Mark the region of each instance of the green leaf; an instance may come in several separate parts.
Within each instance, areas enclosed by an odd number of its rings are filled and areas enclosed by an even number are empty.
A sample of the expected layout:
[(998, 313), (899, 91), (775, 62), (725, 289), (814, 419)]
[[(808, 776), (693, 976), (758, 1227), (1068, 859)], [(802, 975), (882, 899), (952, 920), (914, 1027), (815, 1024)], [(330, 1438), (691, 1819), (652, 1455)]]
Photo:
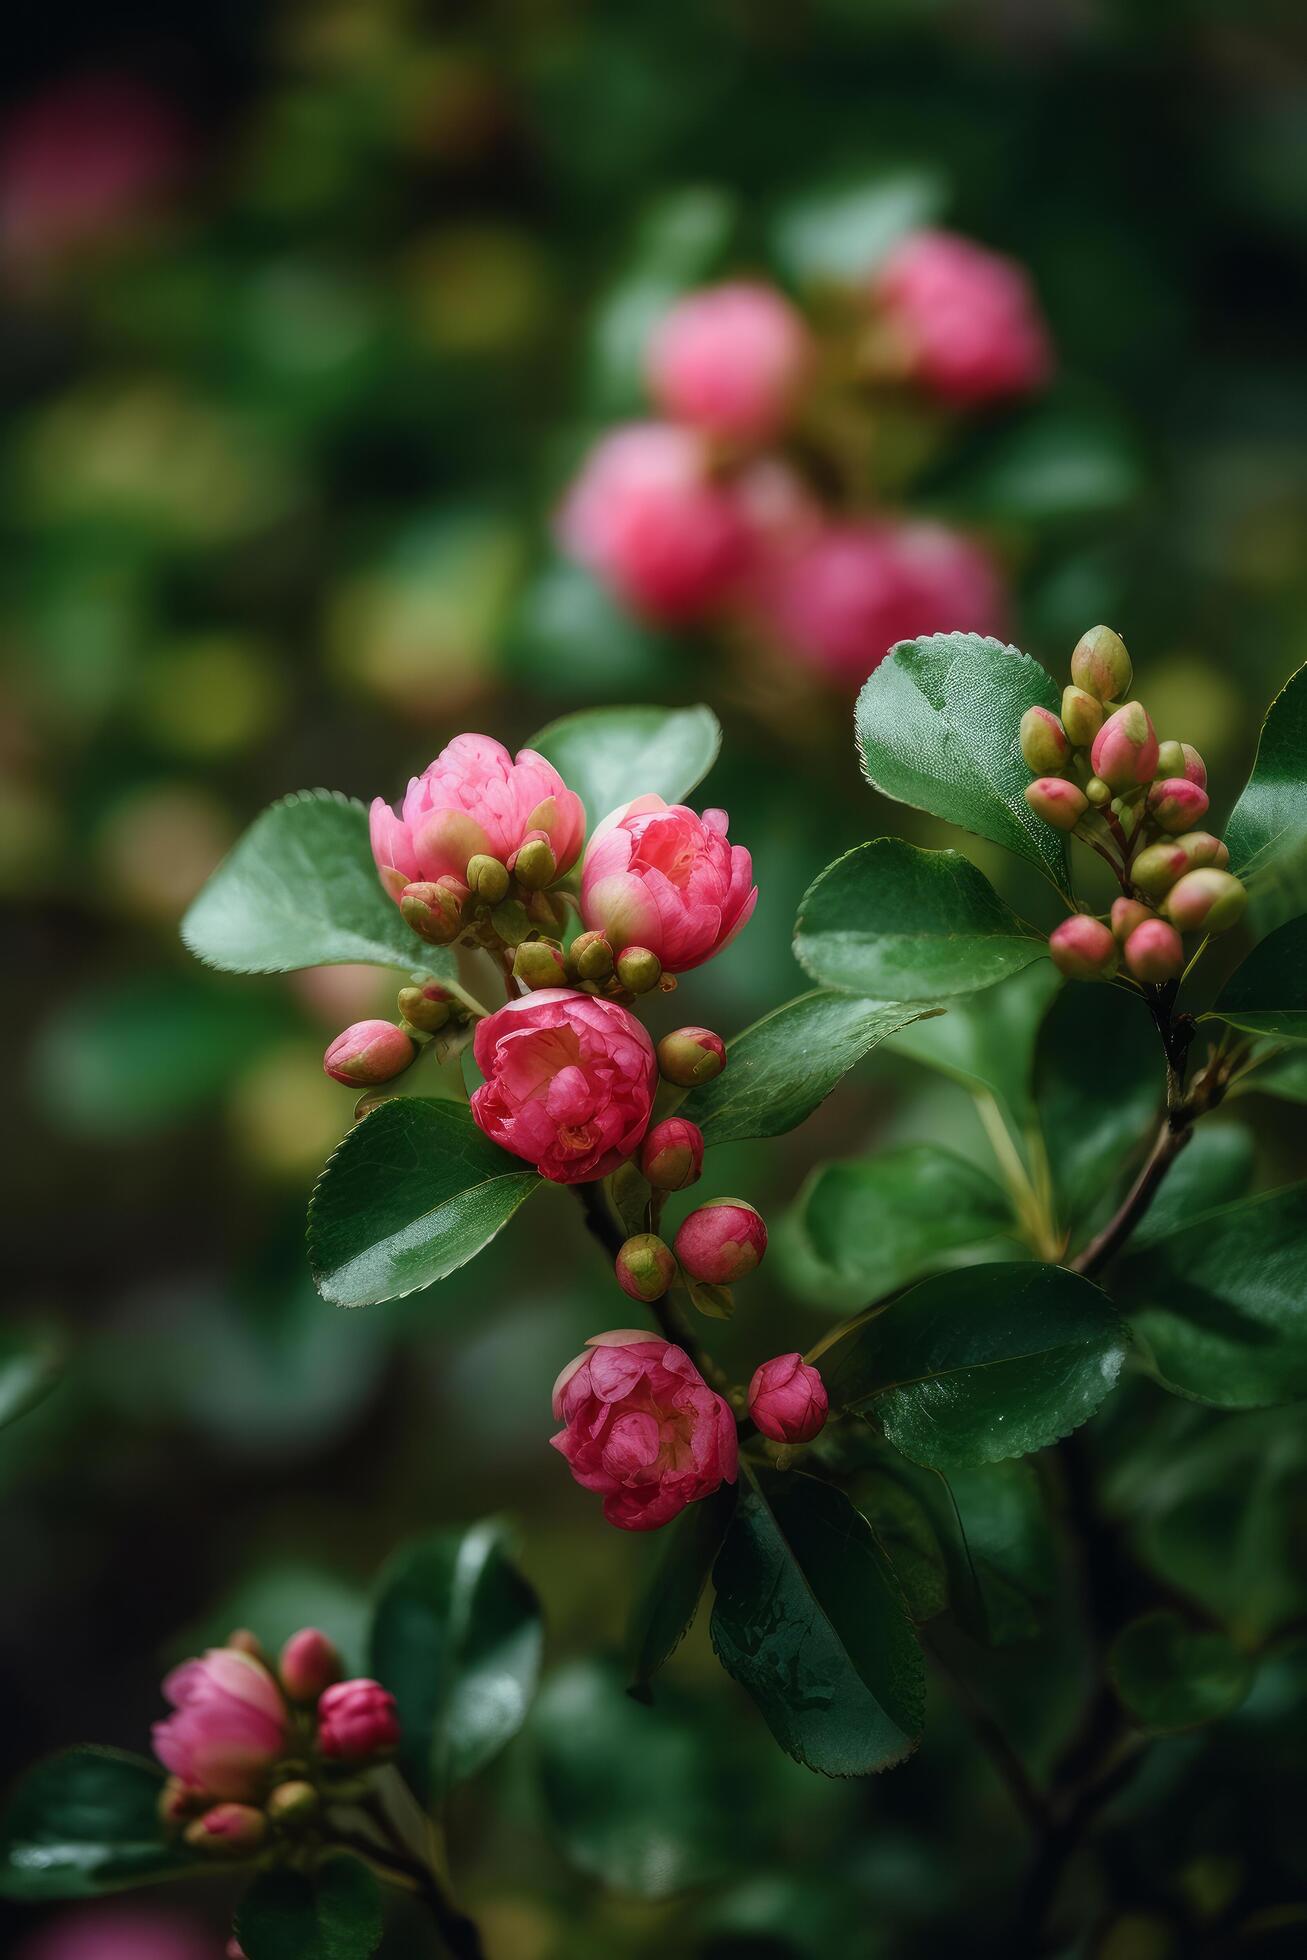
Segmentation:
[(196, 1869), (195, 1857), (164, 1838), (157, 1809), (164, 1778), (162, 1770), (151, 1762), (109, 1750), (79, 1747), (37, 1764), (19, 1781), (4, 1821), (0, 1865), (0, 1893), (9, 1898), (31, 1902), (91, 1897), (112, 1890), (145, 1884)]
[(1294, 1102), (1307, 1102), (1307, 1050), (1295, 1044), (1281, 1050), (1269, 1043), (1259, 1052), (1255, 1067), (1231, 1088), (1230, 1095), (1237, 1096), (1252, 1093), (1262, 1093)]
[(739, 219), (739, 200), (719, 186), (695, 186), (662, 197), (641, 219), (628, 262), (592, 312), (589, 339), (589, 395), (596, 413), (608, 417), (642, 411), (646, 400), (645, 366), (650, 334), (681, 294), (708, 280), (728, 246)]
[(320, 1294), (335, 1304), (354, 1307), (400, 1298), (449, 1275), (481, 1251), (540, 1182), (538, 1174), (485, 1138), (464, 1104), (407, 1097), (384, 1102), (352, 1130), (333, 1154), (315, 1187), (308, 1220), (309, 1263)]
[(713, 1645), (725, 1668), (753, 1696), (778, 1743), (796, 1760), (829, 1776), (870, 1774), (903, 1760), (917, 1745), (924, 1715), (924, 1663), (898, 1592), (884, 1565), (869, 1526), (841, 1490), (805, 1475), (746, 1474), (750, 1477), (714, 1571)]
[(188, 949), (207, 964), (231, 973), (273, 973), (323, 964), (359, 962), (452, 975), (453, 957), (419, 942), (381, 886), (370, 847), (367, 811), (359, 801), (334, 792), (319, 790), (291, 794), (260, 814), (208, 880), (182, 920), (181, 935)]
[(1251, 775), (1231, 815), (1224, 832), (1233, 871), (1248, 883), (1255, 901), (1260, 901), (1278, 921), (1302, 911), (1307, 903), (1307, 668), (1306, 664), (1294, 673), (1268, 709)]
[(1047, 956), (1047, 939), (1035, 935), (1003, 902), (986, 879), (964, 856), (952, 851), (925, 851), (888, 836), (860, 846), (826, 868), (804, 894), (796, 923), (794, 950), (805, 970), (821, 984), (880, 999), (936, 999), (980, 990)]
[(951, 506), (986, 524), (1046, 527), (1117, 512), (1134, 501), (1143, 487), (1144, 477), (1138, 443), (1129, 425), (1111, 403), (1096, 399), (1090, 402), (1046, 401), (1014, 418), (1003, 418), (1001, 426), (981, 437), (977, 454), (949, 472), (948, 489)]
[(55, 1337), (32, 1329), (0, 1328), (0, 1429), (17, 1420), (42, 1401), (58, 1382), (63, 1371), (63, 1348)]
[(1221, 1630), (1194, 1627), (1173, 1610), (1154, 1610), (1124, 1628), (1114, 1641), (1108, 1661), (1114, 1687), (1127, 1710), (1148, 1731), (1165, 1734), (1189, 1729), (1231, 1713), (1245, 1698), (1253, 1680), (1253, 1666)]
[(352, 1857), (332, 1856), (310, 1874), (282, 1868), (262, 1873), (244, 1896), (235, 1915), (235, 1932), (248, 1960), (368, 1960), (380, 1944), (383, 1931), (383, 1909), (378, 1881), (364, 1864)]
[(1071, 983), (1055, 999), (1037, 1036), (1034, 1085), (1061, 1222), (1069, 1228), (1083, 1227), (1093, 1220), (1100, 1206), (1135, 1169), (1153, 1135), (1163, 1096), (1165, 1059), (1144, 1003), (1110, 986)]
[(974, 1267), (926, 1280), (890, 1305), (837, 1330), (811, 1352), (835, 1408), (874, 1414), (889, 1441), (912, 1460), (947, 1471), (1024, 1455), (1060, 1439), (1093, 1414), (1115, 1383), (1125, 1356), (1127, 1332), (1104, 1295), (1086, 1279), (1056, 1266), (1012, 1263)]
[(794, 998), (746, 1029), (727, 1045), (727, 1066), (716, 1079), (691, 1091), (676, 1112), (697, 1123), (709, 1144), (782, 1134), (798, 1125), (824, 1100), (846, 1072), (884, 1038), (930, 1011), (911, 1004), (874, 1002), (822, 989)]
[(1211, 1211), (1124, 1261), (1121, 1276), (1122, 1296), (1152, 1371), (1165, 1388), (1224, 1409), (1262, 1407), (1307, 1398), (1307, 1297), (1302, 1280), (1307, 1261), (1307, 1185), (1297, 1185)]
[(483, 1768), (523, 1726), (535, 1690), (543, 1642), (540, 1608), (534, 1592), (508, 1556), (505, 1528), (493, 1521), (458, 1532), (443, 1532), (400, 1549), (382, 1573), (371, 1636), (370, 1669), (397, 1697), (402, 1730), (399, 1762), (418, 1797), (428, 1805)]
[(1214, 1015), (1247, 1032), (1300, 1041), (1307, 1041), (1307, 914), (1284, 924), (1264, 938), (1229, 979), (1212, 1009)]
[(702, 705), (684, 709), (638, 706), (589, 709), (558, 719), (533, 737), (529, 745), (547, 757), (585, 804), (589, 830), (624, 802), (644, 794), (659, 794), (668, 804), (681, 803), (711, 769), (721, 744), (721, 729), (711, 709)]
[(889, 1048), (953, 1078), (970, 1090), (991, 1093), (1020, 1130), (1033, 1118), (1032, 1077), (1034, 1052), (1041, 1021), (1064, 981), (1050, 961), (1036, 963), (982, 992), (953, 1000), (944, 1014), (924, 1019), (888, 1038)]
[(694, 1622), (706, 1583), (735, 1509), (737, 1494), (735, 1485), (723, 1484), (711, 1495), (690, 1505), (664, 1533), (646, 1584), (637, 1599), (630, 1618), (627, 1645), (631, 1675), (631, 1691), (642, 1699), (649, 1699), (649, 1683), (679, 1645)]
[(946, 180), (935, 169), (903, 168), (863, 176), (848, 177), (805, 188), (785, 201), (777, 212), (772, 229), (772, 244), (778, 262), (787, 277), (800, 284), (862, 286), (893, 245), (904, 236), (941, 217), (948, 197)]
[(900, 643), (873, 671), (856, 702), (856, 726), (864, 774), (881, 793), (997, 842), (1034, 863), (1064, 892), (1067, 888), (1065, 839), (1032, 815), (1023, 795), (1031, 776), (1017, 745), (1020, 716), (1033, 704), (1060, 711), (1060, 692), (1040, 664), (1012, 647), (974, 634), (948, 633)]
[(932, 1144), (919, 1144), (866, 1160), (817, 1166), (806, 1181), (777, 1239), (789, 1281), (801, 1296), (846, 1312), (898, 1287), (948, 1259), (948, 1254), (1013, 1231), (1010, 1207), (1002, 1192), (989, 1178), (962, 1159)]

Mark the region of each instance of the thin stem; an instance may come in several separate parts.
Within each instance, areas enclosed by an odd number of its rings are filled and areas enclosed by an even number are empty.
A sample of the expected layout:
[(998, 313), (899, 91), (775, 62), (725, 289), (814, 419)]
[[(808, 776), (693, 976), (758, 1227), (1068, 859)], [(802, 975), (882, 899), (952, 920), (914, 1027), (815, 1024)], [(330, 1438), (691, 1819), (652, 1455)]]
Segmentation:
[(1071, 1269), (1091, 1278), (1098, 1273), (1121, 1248), (1147, 1212), (1171, 1165), (1188, 1143), (1192, 1135), (1192, 1123), (1180, 1129), (1173, 1128), (1169, 1118), (1163, 1122), (1142, 1169), (1115, 1215), (1071, 1262)]
[[(371, 1793), (359, 1806), (385, 1840), (385, 1849), (380, 1858), (412, 1885), (425, 1902), (436, 1924), (439, 1935), (455, 1960), (485, 1960), (478, 1928), (473, 1920), (454, 1905), (429, 1865), (423, 1860), (413, 1855), (385, 1806), (377, 1795)], [(378, 1849), (367, 1840), (353, 1839), (353, 1846), (373, 1858), (378, 1858)], [(338, 1841), (349, 1843), (349, 1839), (337, 1830)]]
[(1060, 1248), (1053, 1222), (1046, 1204), (1042, 1201), (1014, 1144), (995, 1098), (988, 1090), (974, 1095), (978, 1116), (1003, 1175), (1019, 1219), (1034, 1250), (1042, 1257), (1056, 1257)]

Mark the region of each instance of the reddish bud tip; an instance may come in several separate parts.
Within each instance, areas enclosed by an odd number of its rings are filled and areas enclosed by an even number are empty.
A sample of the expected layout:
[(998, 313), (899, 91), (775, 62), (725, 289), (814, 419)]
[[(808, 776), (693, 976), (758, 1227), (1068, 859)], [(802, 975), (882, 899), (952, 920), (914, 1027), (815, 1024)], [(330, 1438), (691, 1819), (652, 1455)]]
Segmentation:
[(354, 1024), (339, 1035), (326, 1050), (323, 1062), (325, 1072), (334, 1079), (349, 1086), (370, 1086), (391, 1080), (411, 1064), (416, 1052), (412, 1040), (403, 1029), (382, 1020), (370, 1020)]
[(654, 1125), (646, 1135), (640, 1151), (640, 1168), (647, 1182), (656, 1189), (668, 1191), (686, 1188), (696, 1182), (701, 1175), (704, 1147), (703, 1135), (697, 1125), (687, 1119), (673, 1116)]
[(1063, 921), (1052, 933), (1049, 940), (1050, 954), (1056, 967), (1067, 977), (1083, 980), (1107, 979), (1117, 970), (1118, 948), (1111, 932), (1101, 921), (1084, 914), (1075, 914)]
[(279, 1660), (279, 1674), (285, 1692), (292, 1701), (303, 1703), (315, 1702), (326, 1688), (341, 1678), (343, 1667), (339, 1652), (331, 1641), (317, 1629), (305, 1628), (292, 1635), (282, 1648)]
[(1033, 705), (1024, 712), (1019, 725), (1019, 743), (1025, 763), (1037, 775), (1051, 775), (1060, 770), (1069, 759), (1070, 749), (1067, 733), (1058, 717), (1045, 707)]
[(465, 907), (470, 895), (468, 887), (454, 878), (444, 877), (435, 881), (417, 882), (407, 885), (400, 894), (400, 910), (407, 924), (426, 943), (443, 946), (453, 943), (462, 931)]
[(676, 1263), (671, 1250), (657, 1234), (645, 1233), (629, 1237), (619, 1251), (615, 1261), (615, 1271), (619, 1284), (628, 1297), (646, 1303), (659, 1299), (666, 1293), (676, 1276)]
[(674, 1242), (677, 1259), (691, 1279), (719, 1286), (730, 1286), (754, 1271), (764, 1256), (767, 1245), (767, 1228), (760, 1214), (745, 1202), (732, 1199), (716, 1199), (692, 1212), (681, 1225)]
[(690, 1087), (712, 1080), (724, 1070), (727, 1060), (725, 1043), (719, 1035), (705, 1028), (692, 1026), (678, 1029), (663, 1037), (657, 1045), (658, 1066), (663, 1077), (677, 1086)]
[(524, 940), (516, 949), (512, 970), (515, 977), (530, 990), (567, 986), (567, 967), (561, 948), (546, 940)]
[(1151, 781), (1156, 772), (1159, 746), (1150, 718), (1140, 702), (1129, 702), (1109, 717), (1094, 740), (1090, 753), (1094, 774), (1119, 793)]
[(1180, 931), (1204, 930), (1214, 932), (1228, 930), (1241, 918), (1248, 901), (1247, 890), (1239, 879), (1225, 870), (1210, 866), (1189, 871), (1173, 886), (1163, 908), (1167, 916)]
[(1184, 950), (1180, 936), (1173, 926), (1158, 918), (1150, 918), (1138, 925), (1125, 943), (1124, 958), (1129, 971), (1141, 982), (1158, 985), (1180, 977), (1184, 967)]
[(1148, 810), (1153, 820), (1166, 832), (1179, 833), (1198, 823), (1207, 812), (1209, 800), (1205, 790), (1185, 777), (1169, 777), (1154, 784), (1148, 793)]
[(395, 1749), (401, 1737), (394, 1696), (372, 1679), (360, 1678), (337, 1683), (326, 1689), (318, 1704), (317, 1747), (322, 1756), (355, 1763)]
[(1174, 848), (1184, 852), (1188, 869), (1193, 869), (1211, 865), (1221, 869), (1228, 869), (1230, 857), (1228, 847), (1212, 833), (1204, 831), (1194, 831), (1182, 834), (1174, 840)]
[(1133, 861), (1129, 875), (1134, 885), (1151, 899), (1160, 900), (1186, 870), (1192, 868), (1190, 860), (1180, 841), (1160, 842), (1141, 851)]
[(397, 1005), (404, 1020), (410, 1027), (427, 1034), (437, 1033), (447, 1025), (453, 1013), (451, 997), (438, 983), (430, 982), (419, 985), (411, 985), (400, 990)]
[(1139, 901), (1121, 897), (1113, 902), (1111, 909), (1111, 931), (1122, 946), (1137, 927), (1155, 916), (1151, 908)]
[(1207, 784), (1207, 770), (1201, 755), (1192, 745), (1176, 740), (1166, 740), (1159, 745), (1159, 774), (1165, 777), (1181, 777), (1204, 789)]
[(238, 1858), (251, 1855), (261, 1847), (268, 1833), (268, 1819), (262, 1811), (242, 1803), (221, 1803), (207, 1810), (185, 1829), (185, 1841), (192, 1849), (211, 1854)]
[(1100, 625), (1088, 630), (1081, 638), (1072, 654), (1071, 669), (1073, 683), (1103, 703), (1122, 698), (1129, 691), (1133, 676), (1132, 664), (1124, 642), (1111, 628)]
[(1053, 777), (1039, 777), (1025, 787), (1025, 799), (1035, 815), (1055, 829), (1065, 832), (1071, 831), (1089, 807), (1086, 796), (1076, 785), (1065, 779)]

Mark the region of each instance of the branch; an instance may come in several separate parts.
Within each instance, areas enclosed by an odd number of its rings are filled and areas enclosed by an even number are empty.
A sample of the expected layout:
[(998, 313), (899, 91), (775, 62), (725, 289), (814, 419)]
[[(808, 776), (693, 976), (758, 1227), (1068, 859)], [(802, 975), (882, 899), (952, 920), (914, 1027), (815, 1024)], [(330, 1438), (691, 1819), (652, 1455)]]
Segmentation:
[[(688, 1322), (669, 1292), (647, 1303), (665, 1339), (686, 1352), (702, 1376), (723, 1396), (727, 1395), (731, 1383), (723, 1371), (700, 1349)], [(586, 1224), (611, 1261), (615, 1260), (625, 1240), (625, 1236), (610, 1210), (601, 1180), (571, 1186), (581, 1203)]]
[(383, 1847), (333, 1826), (334, 1840), (364, 1855), (386, 1874), (411, 1887), (428, 1907), (442, 1940), (454, 1960), (485, 1960), (477, 1924), (454, 1905), (429, 1865), (411, 1853), (381, 1800), (372, 1795), (359, 1806), (387, 1841)]
[(1171, 1165), (1187, 1145), (1193, 1133), (1192, 1120), (1181, 1128), (1173, 1128), (1169, 1115), (1162, 1125), (1142, 1169), (1114, 1217), (1082, 1250), (1071, 1263), (1071, 1269), (1092, 1278), (1116, 1255), (1146, 1214)]

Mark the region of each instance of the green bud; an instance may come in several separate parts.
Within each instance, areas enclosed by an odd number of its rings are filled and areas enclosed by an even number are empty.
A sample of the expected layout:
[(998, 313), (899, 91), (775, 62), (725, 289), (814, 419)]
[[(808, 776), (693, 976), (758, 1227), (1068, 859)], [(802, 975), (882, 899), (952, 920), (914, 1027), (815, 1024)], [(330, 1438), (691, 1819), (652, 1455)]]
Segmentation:
[(591, 981), (601, 982), (613, 975), (614, 959), (611, 946), (602, 932), (588, 931), (578, 935), (572, 942), (569, 953), (570, 963), (579, 977)]
[(467, 867), (467, 882), (473, 894), (490, 907), (496, 906), (504, 899), (508, 891), (510, 880), (507, 868), (500, 860), (483, 853), (470, 857)]
[(726, 1067), (726, 1048), (720, 1036), (706, 1028), (690, 1026), (676, 1030), (663, 1037), (657, 1045), (657, 1059), (662, 1076), (675, 1085), (688, 1088), (715, 1078)]
[(1091, 775), (1084, 787), (1084, 793), (1089, 804), (1096, 809), (1106, 808), (1113, 800), (1111, 787), (1100, 778)]
[(1057, 716), (1043, 706), (1033, 705), (1024, 712), (1019, 725), (1019, 743), (1024, 760), (1033, 773), (1040, 776), (1055, 775), (1067, 764), (1070, 747), (1065, 729)]
[(1150, 846), (1139, 853), (1132, 863), (1129, 874), (1132, 883), (1149, 898), (1159, 901), (1191, 866), (1190, 858), (1178, 839), (1176, 842), (1161, 842)]
[(1073, 683), (1103, 703), (1118, 701), (1128, 693), (1133, 679), (1132, 664), (1124, 642), (1111, 628), (1100, 625), (1087, 630), (1072, 653), (1071, 672)]
[(1171, 890), (1163, 908), (1167, 916), (1180, 931), (1203, 929), (1209, 932), (1220, 932), (1228, 929), (1238, 922), (1247, 906), (1248, 892), (1237, 876), (1216, 867), (1204, 867), (1186, 873)]
[(490, 924), (503, 943), (511, 947), (516, 947), (526, 940), (533, 928), (526, 909), (520, 900), (509, 899), (497, 905), (490, 913)]
[(318, 1793), (312, 1784), (302, 1779), (296, 1779), (279, 1784), (270, 1791), (266, 1804), (267, 1814), (274, 1824), (283, 1824), (306, 1819), (317, 1813), (320, 1801)]
[(1175, 848), (1184, 851), (1189, 869), (1213, 865), (1221, 869), (1228, 869), (1230, 857), (1226, 844), (1211, 833), (1199, 830), (1184, 833), (1173, 840)]
[(624, 1292), (633, 1299), (646, 1303), (659, 1299), (665, 1294), (676, 1276), (676, 1262), (671, 1248), (654, 1233), (641, 1233), (628, 1238), (620, 1249), (615, 1262), (616, 1277)]
[(1178, 777), (1184, 774), (1184, 746), (1180, 741), (1168, 739), (1159, 743), (1158, 775), (1164, 778)]
[(546, 837), (538, 837), (529, 840), (521, 846), (513, 862), (513, 874), (519, 884), (528, 891), (542, 891), (553, 883), (558, 873), (557, 858)]
[(468, 888), (453, 878), (443, 877), (435, 882), (415, 882), (406, 887), (400, 896), (400, 911), (406, 922), (425, 943), (443, 946), (453, 943), (460, 935), (464, 921), (464, 910), (469, 894)]
[(431, 982), (420, 985), (411, 985), (400, 990), (398, 997), (399, 1012), (410, 1027), (423, 1033), (432, 1034), (439, 1032), (449, 1021), (453, 1012), (450, 996), (438, 983)]
[(563, 986), (567, 985), (567, 972), (561, 949), (549, 941), (541, 939), (528, 939), (518, 945), (513, 962), (513, 976), (532, 990)]
[(1098, 732), (1104, 718), (1103, 704), (1093, 694), (1082, 688), (1072, 685), (1064, 689), (1062, 700), (1062, 721), (1068, 739), (1073, 746), (1079, 748), (1089, 747)]
[(621, 985), (633, 994), (640, 995), (648, 993), (658, 986), (662, 976), (662, 964), (655, 954), (645, 947), (631, 946), (620, 952), (616, 960), (616, 974)]

